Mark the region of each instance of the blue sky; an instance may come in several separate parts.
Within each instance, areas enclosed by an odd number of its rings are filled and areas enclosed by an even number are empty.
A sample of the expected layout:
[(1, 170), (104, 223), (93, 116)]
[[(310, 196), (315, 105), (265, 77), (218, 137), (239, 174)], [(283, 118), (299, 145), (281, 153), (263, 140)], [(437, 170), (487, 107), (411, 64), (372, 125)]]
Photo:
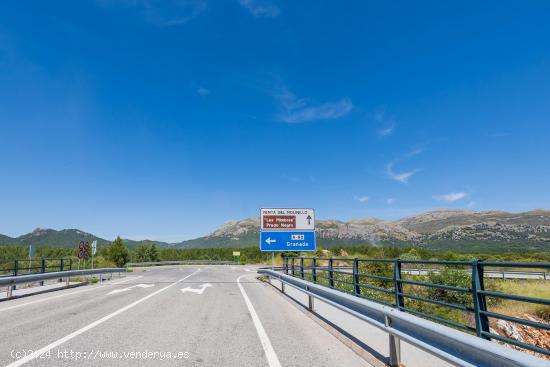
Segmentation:
[(201, 236), (228, 220), (256, 216), (260, 207), (314, 207), (318, 218), (396, 218), (439, 207), (521, 211), (550, 206), (550, 2), (466, 1), (453, 3), (437, 1), (372, 1), (340, 2), (256, 0), (213, 1), (209, 0), (94, 0), (88, 1), (4, 1), (0, 6), (0, 138), (2, 142), (0, 193), (0, 233), (16, 236), (38, 227), (82, 229), (109, 239), (117, 236), (175, 241)]

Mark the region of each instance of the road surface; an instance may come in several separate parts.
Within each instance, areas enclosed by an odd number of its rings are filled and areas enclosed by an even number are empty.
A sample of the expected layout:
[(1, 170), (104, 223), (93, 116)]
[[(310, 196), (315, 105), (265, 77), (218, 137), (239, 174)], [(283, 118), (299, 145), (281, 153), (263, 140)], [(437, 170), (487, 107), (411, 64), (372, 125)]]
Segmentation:
[(149, 268), (142, 272), (128, 273), (126, 277), (99, 284), (0, 302), (0, 323), (2, 330), (2, 342), (0, 346), (0, 365), (53, 366), (81, 365), (130, 366), (269, 366), (370, 366), (366, 362), (278, 293), (270, 286), (257, 280), (255, 271), (241, 266), (174, 266)]

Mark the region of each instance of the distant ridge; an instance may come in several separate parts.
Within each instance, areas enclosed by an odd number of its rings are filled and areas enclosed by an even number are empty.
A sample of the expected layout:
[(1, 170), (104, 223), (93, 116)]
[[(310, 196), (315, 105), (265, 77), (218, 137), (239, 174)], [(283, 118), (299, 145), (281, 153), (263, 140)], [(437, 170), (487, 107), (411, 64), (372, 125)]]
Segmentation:
[[(403, 218), (395, 221), (388, 221), (374, 218), (351, 220), (347, 222), (336, 220), (317, 220), (316, 225), (319, 244), (324, 247), (363, 245), (377, 246), (382, 245), (402, 245), (444, 249), (455, 249), (460, 248), (481, 250), (486, 249), (513, 249), (550, 250), (550, 211), (541, 209), (520, 213), (512, 213), (500, 211), (486, 211), (478, 212), (466, 210), (438, 209)], [(239, 221), (230, 221), (206, 236), (174, 244), (175, 247), (192, 248), (221, 247), (239, 247), (258, 246), (259, 234), (259, 218), (253, 217)]]
[[(0, 234), (0, 245), (9, 245), (26, 246), (31, 245), (34, 247), (76, 247), (80, 241), (87, 241), (91, 243), (92, 241), (97, 240), (98, 246), (100, 247), (109, 245), (111, 241), (101, 238), (89, 233), (76, 229), (55, 230), (51, 229), (37, 228), (30, 233), (14, 238)], [(149, 244), (154, 242), (160, 246), (170, 246), (170, 244), (158, 241), (142, 240), (144, 241), (137, 241), (125, 239), (125, 243), (130, 247), (134, 247), (140, 244)]]
[[(405, 246), (414, 246), (443, 249), (490, 250), (506, 249), (550, 251), (550, 210), (542, 209), (519, 213), (513, 213), (501, 211), (476, 211), (449, 209), (438, 209), (392, 221), (371, 218), (346, 221), (332, 220), (317, 220), (316, 225), (319, 245), (325, 247), (363, 245), (374, 246), (390, 245)], [(129, 247), (134, 247), (140, 244), (156, 244), (163, 247), (186, 248), (247, 247), (258, 246), (259, 236), (259, 217), (253, 217), (238, 221), (229, 221), (208, 235), (194, 239), (175, 243), (169, 243), (151, 240), (136, 241), (132, 240), (124, 240)], [(23, 245), (69, 247), (76, 246), (80, 240), (92, 241), (97, 239), (99, 246), (109, 245), (110, 241), (77, 229), (54, 230), (37, 228), (30, 233), (14, 238), (0, 234), (0, 245)]]

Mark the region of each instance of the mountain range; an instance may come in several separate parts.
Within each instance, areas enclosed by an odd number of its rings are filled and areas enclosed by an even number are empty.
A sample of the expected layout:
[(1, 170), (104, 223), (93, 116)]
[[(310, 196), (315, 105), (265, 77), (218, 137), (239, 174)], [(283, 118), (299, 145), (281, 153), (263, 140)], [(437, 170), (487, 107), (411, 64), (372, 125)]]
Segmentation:
[[(364, 245), (376, 246), (389, 245), (403, 245), (445, 249), (491, 250), (502, 249), (550, 251), (550, 211), (542, 209), (519, 213), (514, 213), (499, 211), (485, 211), (479, 212), (463, 210), (440, 209), (391, 221), (372, 218), (347, 221), (331, 220), (316, 220), (316, 227), (318, 242), (321, 247)], [(259, 217), (253, 217), (243, 220), (228, 222), (206, 236), (177, 243), (168, 243), (149, 240), (140, 241), (124, 240), (130, 248), (143, 243), (148, 244), (153, 242), (162, 247), (187, 248), (231, 247), (245, 247), (258, 246), (259, 236)], [(47, 229), (37, 229), (30, 233), (16, 238), (0, 235), (0, 245), (36, 245), (69, 247), (76, 246), (80, 240), (97, 241), (99, 246), (107, 245), (109, 241), (76, 229), (57, 230)]]

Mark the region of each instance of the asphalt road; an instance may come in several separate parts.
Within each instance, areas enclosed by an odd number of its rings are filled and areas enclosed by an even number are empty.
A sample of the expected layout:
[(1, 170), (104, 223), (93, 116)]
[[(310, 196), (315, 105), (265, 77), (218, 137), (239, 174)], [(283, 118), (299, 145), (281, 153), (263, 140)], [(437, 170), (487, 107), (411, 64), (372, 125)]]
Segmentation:
[(254, 366), (369, 366), (366, 362), (311, 319), (306, 316), (270, 286), (256, 280), (256, 273), (249, 268), (238, 266), (173, 266), (149, 268), (144, 272), (127, 273), (127, 277), (97, 285), (75, 288), (8, 301), (0, 303), (0, 365), (15, 366), (101, 365), (112, 366)]

